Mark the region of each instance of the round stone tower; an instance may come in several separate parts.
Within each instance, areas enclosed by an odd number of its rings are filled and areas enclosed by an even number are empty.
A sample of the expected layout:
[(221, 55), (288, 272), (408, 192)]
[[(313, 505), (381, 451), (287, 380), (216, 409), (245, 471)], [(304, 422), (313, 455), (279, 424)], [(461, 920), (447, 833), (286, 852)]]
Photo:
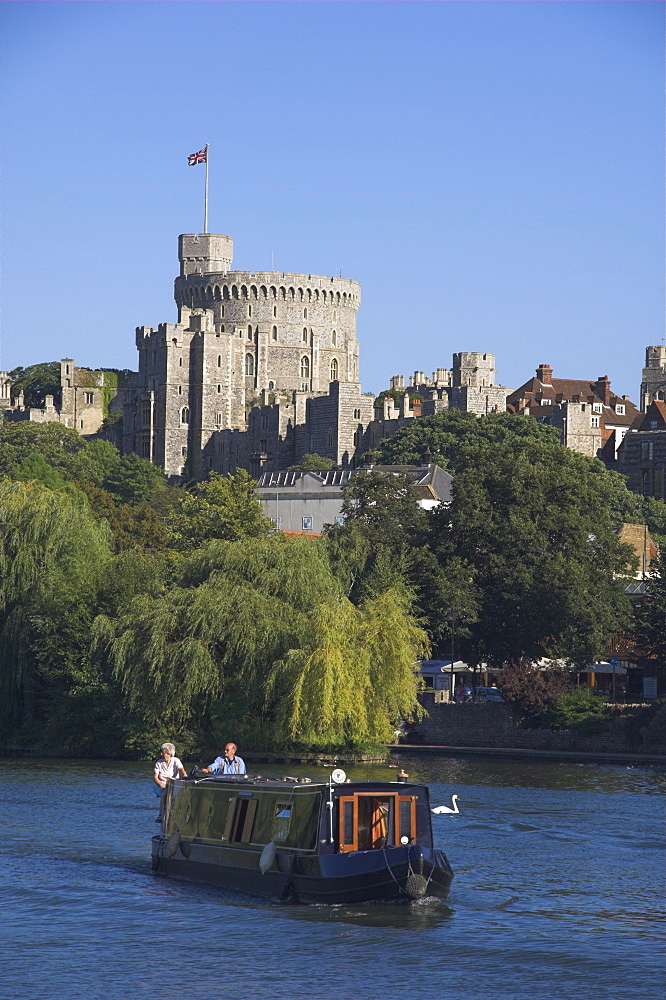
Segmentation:
[(212, 312), (216, 331), (233, 335), (239, 345), (242, 371), (234, 373), (243, 383), (248, 397), (263, 390), (286, 391), (326, 392), (331, 381), (358, 381), (359, 346), (356, 336), (356, 312), (360, 304), (360, 285), (352, 280), (307, 274), (232, 271), (233, 242), (230, 237), (217, 234), (186, 234), (179, 237), (180, 274), (175, 283), (175, 298), (178, 308), (207, 309)]

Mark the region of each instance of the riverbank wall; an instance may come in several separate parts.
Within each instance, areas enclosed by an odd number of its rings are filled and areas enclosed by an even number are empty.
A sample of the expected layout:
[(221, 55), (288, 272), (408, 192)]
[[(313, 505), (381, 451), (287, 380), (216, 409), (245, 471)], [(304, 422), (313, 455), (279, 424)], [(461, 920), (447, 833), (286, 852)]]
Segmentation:
[(421, 744), (433, 747), (510, 750), (583, 755), (609, 754), (616, 756), (659, 756), (661, 748), (643, 747), (627, 740), (625, 732), (620, 728), (587, 736), (569, 730), (529, 729), (520, 727), (514, 720), (508, 706), (501, 703), (484, 704), (435, 702), (434, 692), (426, 691), (419, 695), (420, 702), (428, 714), (418, 722), (417, 729)]

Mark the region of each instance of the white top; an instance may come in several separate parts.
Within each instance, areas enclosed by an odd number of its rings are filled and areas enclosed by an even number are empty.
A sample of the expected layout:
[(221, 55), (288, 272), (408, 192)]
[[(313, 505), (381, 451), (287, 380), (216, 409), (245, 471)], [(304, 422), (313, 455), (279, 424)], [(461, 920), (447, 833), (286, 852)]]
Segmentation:
[(179, 774), (180, 769), (184, 769), (180, 759), (174, 756), (168, 764), (162, 759), (156, 760), (154, 771), (155, 776), (163, 780), (167, 778), (177, 778)]

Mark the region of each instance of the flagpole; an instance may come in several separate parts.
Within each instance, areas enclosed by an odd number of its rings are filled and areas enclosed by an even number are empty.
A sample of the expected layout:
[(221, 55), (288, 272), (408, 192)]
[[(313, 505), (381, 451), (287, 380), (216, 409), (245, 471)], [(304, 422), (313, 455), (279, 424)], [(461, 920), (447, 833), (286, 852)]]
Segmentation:
[(204, 234), (208, 234), (208, 168), (209, 144), (207, 143), (205, 147), (206, 152), (205, 163), (206, 170), (205, 179), (205, 197), (204, 220)]

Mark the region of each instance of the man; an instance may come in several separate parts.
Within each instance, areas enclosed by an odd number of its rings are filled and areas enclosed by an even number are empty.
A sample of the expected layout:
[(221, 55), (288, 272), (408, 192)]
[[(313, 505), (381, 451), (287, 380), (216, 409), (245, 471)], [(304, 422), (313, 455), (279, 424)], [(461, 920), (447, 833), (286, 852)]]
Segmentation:
[(218, 756), (210, 766), (202, 769), (203, 772), (210, 773), (216, 773), (230, 775), (237, 775), (246, 774), (246, 769), (243, 759), (236, 755), (237, 747), (235, 743), (228, 743), (225, 747), (224, 756)]

